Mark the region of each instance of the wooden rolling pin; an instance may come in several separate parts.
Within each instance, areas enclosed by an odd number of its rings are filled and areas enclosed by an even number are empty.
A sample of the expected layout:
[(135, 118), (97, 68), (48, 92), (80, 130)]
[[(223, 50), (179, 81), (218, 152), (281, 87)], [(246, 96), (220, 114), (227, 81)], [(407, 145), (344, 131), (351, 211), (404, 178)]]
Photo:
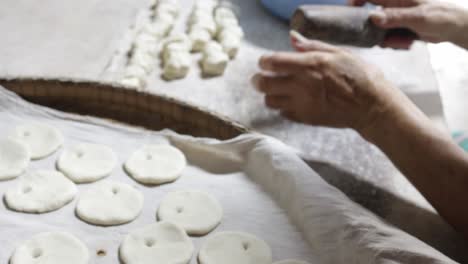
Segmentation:
[(348, 45), (362, 47), (370, 47), (381, 44), (385, 38), (394, 36), (404, 38), (418, 39), (417, 34), (407, 28), (385, 29), (377, 27), (370, 19), (370, 10), (366, 8), (345, 6), (307, 5), (301, 5), (295, 12), (290, 22), (291, 29), (297, 31), (307, 38), (320, 40), (337, 44)]

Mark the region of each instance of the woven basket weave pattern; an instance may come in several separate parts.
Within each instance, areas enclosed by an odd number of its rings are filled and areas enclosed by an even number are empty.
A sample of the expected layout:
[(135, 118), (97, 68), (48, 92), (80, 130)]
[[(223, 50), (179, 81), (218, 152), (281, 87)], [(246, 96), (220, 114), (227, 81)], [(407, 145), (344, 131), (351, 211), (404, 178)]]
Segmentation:
[(113, 119), (117, 121), (139, 126), (154, 130), (168, 128), (180, 133), (201, 137), (211, 137), (219, 139), (229, 139), (248, 131), (245, 127), (221, 116), (177, 100), (168, 97), (150, 94), (108, 84), (104, 84), (82, 81), (83, 82), (35, 79), (22, 79), (4, 80), (0, 79), (0, 85), (14, 92), (29, 101), (64, 111)]

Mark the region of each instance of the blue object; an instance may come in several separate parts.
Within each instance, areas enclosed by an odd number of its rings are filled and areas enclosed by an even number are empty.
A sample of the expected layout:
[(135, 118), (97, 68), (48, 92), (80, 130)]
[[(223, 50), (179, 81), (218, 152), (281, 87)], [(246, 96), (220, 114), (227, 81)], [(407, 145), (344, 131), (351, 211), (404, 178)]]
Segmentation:
[(289, 20), (298, 6), (305, 4), (309, 4), (332, 5), (347, 5), (348, 1), (346, 0), (261, 0), (262, 4), (275, 15), (285, 20)]

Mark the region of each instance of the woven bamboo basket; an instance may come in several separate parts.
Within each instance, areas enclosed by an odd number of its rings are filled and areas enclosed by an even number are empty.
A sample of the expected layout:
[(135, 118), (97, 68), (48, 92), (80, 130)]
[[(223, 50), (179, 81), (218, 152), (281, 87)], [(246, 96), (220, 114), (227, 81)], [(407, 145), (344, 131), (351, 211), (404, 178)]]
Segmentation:
[(113, 85), (86, 81), (78, 81), (43, 79), (0, 79), (0, 85), (16, 93), (28, 101), (63, 111), (106, 118), (133, 125), (144, 127), (152, 130), (171, 129), (179, 133), (200, 137), (210, 137), (220, 139), (229, 139), (248, 131), (245, 127), (224, 117), (192, 105), (167, 97), (138, 91)]

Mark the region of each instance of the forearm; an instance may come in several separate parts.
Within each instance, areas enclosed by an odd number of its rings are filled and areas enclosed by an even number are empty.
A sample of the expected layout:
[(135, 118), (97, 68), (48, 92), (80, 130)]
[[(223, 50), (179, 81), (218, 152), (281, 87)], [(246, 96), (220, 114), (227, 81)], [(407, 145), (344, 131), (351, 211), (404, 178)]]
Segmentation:
[(454, 16), (458, 19), (456, 26), (455, 25), (456, 30), (454, 35), (452, 39), (450, 41), (455, 44), (466, 49), (468, 49), (468, 9), (466, 8), (458, 8), (456, 11), (457, 14)]
[(386, 113), (370, 128), (362, 133), (365, 138), (379, 147), (426, 198), (446, 221), (447, 221), (468, 239), (468, 211), (464, 208), (468, 201), (467, 189), (468, 185), (468, 155), (452, 142), (449, 136), (437, 129), (426, 116), (422, 113), (406, 98), (402, 97), (403, 103), (399, 102), (399, 106)]

